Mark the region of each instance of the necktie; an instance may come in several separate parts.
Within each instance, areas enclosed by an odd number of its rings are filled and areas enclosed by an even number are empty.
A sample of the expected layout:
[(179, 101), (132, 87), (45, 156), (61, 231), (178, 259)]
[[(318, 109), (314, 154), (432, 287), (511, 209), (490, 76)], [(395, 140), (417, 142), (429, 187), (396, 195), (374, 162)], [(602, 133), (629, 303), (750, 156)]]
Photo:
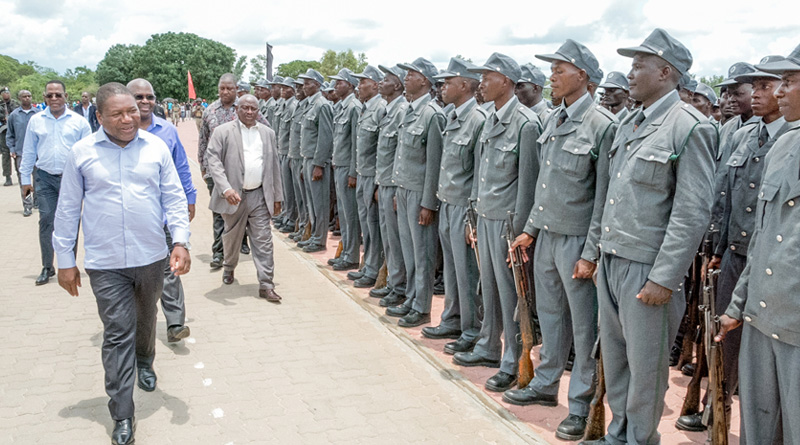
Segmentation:
[(646, 118), (643, 112), (643, 111), (640, 110), (634, 120), (634, 131), (638, 128), (645, 119)]
[(455, 110), (451, 113), (450, 118), (450, 122), (455, 122), (457, 119), (457, 115), (455, 111)]
[(768, 141), (769, 137), (767, 127), (762, 125), (762, 127), (758, 137), (758, 146), (761, 147)]
[(557, 123), (557, 127), (559, 127), (568, 119), (568, 115), (565, 109), (562, 109)]

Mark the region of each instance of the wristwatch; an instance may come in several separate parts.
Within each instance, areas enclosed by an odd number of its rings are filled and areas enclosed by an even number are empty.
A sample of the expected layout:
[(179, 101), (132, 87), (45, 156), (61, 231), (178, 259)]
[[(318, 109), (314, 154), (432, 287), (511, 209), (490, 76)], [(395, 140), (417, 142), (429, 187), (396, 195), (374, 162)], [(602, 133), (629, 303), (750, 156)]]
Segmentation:
[(182, 247), (188, 251), (191, 251), (191, 246), (189, 242), (184, 242), (186, 243), (181, 242), (177, 242), (173, 244), (173, 247), (179, 246)]

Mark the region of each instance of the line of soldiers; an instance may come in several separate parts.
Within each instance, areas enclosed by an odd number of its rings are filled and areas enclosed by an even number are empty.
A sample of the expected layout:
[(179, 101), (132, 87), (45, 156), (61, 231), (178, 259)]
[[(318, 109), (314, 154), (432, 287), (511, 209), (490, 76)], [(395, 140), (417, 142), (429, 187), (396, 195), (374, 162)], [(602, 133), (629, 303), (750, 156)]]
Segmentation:
[[(656, 29), (637, 47), (618, 49), (620, 55), (633, 59), (630, 74), (611, 72), (605, 79), (596, 56), (584, 45), (569, 39), (553, 53), (535, 56), (551, 64), (552, 105), (542, 98), (546, 76), (531, 64), (521, 65), (506, 55), (494, 52), (481, 67), (454, 57), (442, 72), (424, 58), (392, 66), (367, 66), (361, 74), (343, 68), (328, 84), (314, 68), (299, 76), (257, 84), (262, 113), (277, 132), (286, 201), (275, 225), (306, 252), (325, 251), (332, 213), (338, 213), (342, 248), (328, 263), (336, 270), (347, 270), (356, 287), (374, 287), (385, 263), (387, 284), (369, 291), (402, 328), (429, 324), (437, 255), (442, 258), (446, 297), (440, 324), (421, 329), (425, 337), (454, 340), (443, 347), (457, 365), (500, 368), (484, 385), (514, 405), (556, 405), (560, 379), (574, 350), (568, 415), (556, 429), (557, 438), (581, 440), (597, 384), (595, 351), (601, 344), (605, 386), (613, 418), (605, 436), (585, 443), (659, 443), (658, 427), (668, 386), (670, 351), (686, 308), (685, 279), (703, 238), (715, 241), (715, 268), (722, 262), (716, 311), (721, 317), (728, 408), (739, 373), (743, 440), (800, 443), (800, 431), (786, 419), (800, 419), (800, 355), (796, 262), (800, 219), (791, 213), (800, 190), (795, 124), (800, 118), (800, 46), (789, 57), (769, 56), (756, 65), (737, 63), (731, 69), (718, 100), (713, 89), (690, 79), (692, 56), (687, 48), (664, 30)], [(533, 278), (542, 346), (534, 379), (526, 386), (516, 389), (521, 347), (516, 285), (508, 262), (518, 246)], [(703, 429), (696, 415), (679, 419), (678, 428)], [(741, 342), (748, 352), (739, 359), (737, 325), (746, 320)], [(593, 98), (597, 88), (604, 89), (598, 106)]]

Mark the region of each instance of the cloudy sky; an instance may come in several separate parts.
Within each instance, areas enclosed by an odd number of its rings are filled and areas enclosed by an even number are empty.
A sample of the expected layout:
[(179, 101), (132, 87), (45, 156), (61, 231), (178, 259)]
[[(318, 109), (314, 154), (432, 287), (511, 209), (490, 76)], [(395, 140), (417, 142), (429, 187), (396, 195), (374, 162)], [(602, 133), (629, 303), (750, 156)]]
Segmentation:
[(521, 63), (531, 62), (550, 73), (545, 63), (534, 58), (534, 54), (554, 52), (567, 37), (583, 43), (593, 51), (606, 73), (613, 70), (628, 72), (630, 60), (616, 54), (617, 47), (638, 45), (656, 26), (664, 28), (688, 47), (696, 60), (691, 71), (699, 76), (723, 74), (732, 63), (742, 60), (754, 63), (769, 54), (787, 55), (800, 41), (796, 10), (783, 2), (663, 0), (586, 0), (556, 1), (526, 0), (519, 2), (497, 1), (438, 1), (424, 0), (349, 2), (306, 0), (300, 2), (237, 0), (139, 0), (132, 2), (101, 0), (0, 0), (0, 16), (3, 24), (0, 52), (22, 61), (31, 60), (59, 71), (82, 65), (94, 68), (112, 44), (144, 44), (150, 35), (169, 31), (189, 32), (224, 43), (249, 58), (264, 51), (266, 41), (274, 46), (275, 65), (297, 59), (319, 59), (325, 49), (344, 50), (349, 48), (366, 54), (370, 64), (394, 64), (424, 56), (443, 69), (451, 56), (459, 54), (480, 64), (495, 50), (507, 54)]

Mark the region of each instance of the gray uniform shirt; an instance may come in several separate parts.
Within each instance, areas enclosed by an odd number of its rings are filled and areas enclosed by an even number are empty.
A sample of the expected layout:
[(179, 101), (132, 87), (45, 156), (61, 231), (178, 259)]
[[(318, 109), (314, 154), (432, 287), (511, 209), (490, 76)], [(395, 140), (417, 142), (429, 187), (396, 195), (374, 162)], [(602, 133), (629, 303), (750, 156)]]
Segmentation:
[(561, 126), (557, 126), (560, 114), (564, 108), (563, 104), (549, 116), (540, 139), (539, 171), (534, 204), (524, 230), (536, 238), (540, 229), (564, 235), (587, 237), (581, 257), (592, 262), (597, 262), (597, 245), (600, 238), (600, 227), (609, 177), (608, 171), (609, 161), (608, 153), (616, 133), (617, 121), (613, 114), (602, 107), (595, 105), (587, 93), (567, 109), (569, 117)]
[(380, 125), (383, 118), (386, 114), (386, 101), (380, 95), (376, 95), (365, 103), (358, 120), (358, 126), (356, 156), (356, 170), (359, 175), (364, 176), (375, 176), (376, 172), (376, 159)]
[(386, 113), (380, 122), (376, 161), (376, 183), (382, 186), (386, 187), (397, 186), (392, 177), (394, 170), (394, 162), (398, 140), (398, 127), (405, 114), (408, 103), (404, 96), (399, 96), (386, 106)]
[(290, 130), (290, 137), (288, 157), (291, 159), (302, 159), (300, 152), (300, 147), (302, 127), (302, 123), (306, 112), (308, 108), (308, 103), (307, 98), (305, 98), (296, 103), (291, 119)]
[(542, 126), (537, 114), (522, 104), (513, 96), (501, 109), (493, 112), (488, 116), (479, 139), (479, 168), (473, 182), (471, 197), (476, 203), (476, 210), (481, 217), (491, 220), (506, 220), (508, 213), (513, 213), (514, 233), (520, 234), (535, 199), (535, 186), (539, 169), (538, 161), (539, 145), (537, 141), (541, 134)]
[(421, 206), (427, 209), (438, 211), (439, 202), (436, 196), (442, 149), (442, 131), (444, 120), (439, 106), (432, 101), (429, 94), (426, 94), (409, 105), (398, 127), (398, 142), (395, 155), (393, 179), (398, 187), (402, 187), (408, 190), (422, 193)]
[(356, 178), (356, 137), (358, 130), (358, 118), (361, 112), (362, 104), (356, 99), (354, 94), (351, 94), (340, 102), (341, 106), (334, 118), (334, 125), (333, 129), (334, 133), (332, 162), (335, 167), (348, 167), (349, 171), (348, 176)]
[(291, 126), (293, 114), (298, 102), (295, 97), (291, 97), (290, 99), (286, 100), (282, 106), (280, 117), (280, 121), (276, 123), (277, 128), (276, 132), (278, 139), (279, 154), (288, 155), (290, 148)]
[(763, 179), (759, 192), (755, 218), (755, 229), (749, 249), (746, 266), (734, 290), (731, 302), (725, 313), (729, 316), (748, 323), (766, 335), (796, 347), (800, 347), (800, 277), (797, 267), (800, 262), (800, 121), (789, 122), (786, 132), (779, 138), (766, 156)]
[(452, 111), (446, 117), (443, 139), (443, 148), (439, 178), (439, 185), (437, 195), (440, 201), (464, 207), (468, 207), (473, 180), (475, 165), (480, 161), (475, 158), (479, 150), (476, 150), (488, 113), (479, 107), (476, 99), (472, 98), (459, 107)]
[(277, 106), (277, 100), (271, 97), (265, 102), (264, 111), (266, 113), (265, 118), (269, 121), (270, 125), (273, 125), (274, 116), (275, 110)]
[(312, 158), (314, 166), (324, 167), (330, 162), (333, 145), (332, 121), (333, 111), (329, 101), (323, 97), (318, 91), (315, 95), (307, 98), (308, 102), (306, 111), (302, 120), (301, 137), (301, 155), (305, 158)]
[(644, 111), (647, 117), (634, 132), (638, 111), (631, 114), (620, 125), (610, 151), (610, 179), (602, 221), (600, 247), (603, 252), (641, 263), (653, 265), (648, 277), (650, 281), (674, 291), (679, 289), (694, 257), (709, 220), (713, 194), (712, 190), (714, 166), (713, 145), (717, 134), (706, 118), (690, 105), (681, 102), (675, 90)]
[[(281, 98), (277, 101), (273, 115), (273, 119), (270, 122), (275, 133), (279, 138), (280, 132), (280, 127), (282, 123), (282, 116), (285, 109), (285, 99)], [(279, 155), (288, 155), (288, 146), (285, 147), (280, 144), (280, 140), (278, 137), (277, 142), (278, 144), (277, 151)]]

